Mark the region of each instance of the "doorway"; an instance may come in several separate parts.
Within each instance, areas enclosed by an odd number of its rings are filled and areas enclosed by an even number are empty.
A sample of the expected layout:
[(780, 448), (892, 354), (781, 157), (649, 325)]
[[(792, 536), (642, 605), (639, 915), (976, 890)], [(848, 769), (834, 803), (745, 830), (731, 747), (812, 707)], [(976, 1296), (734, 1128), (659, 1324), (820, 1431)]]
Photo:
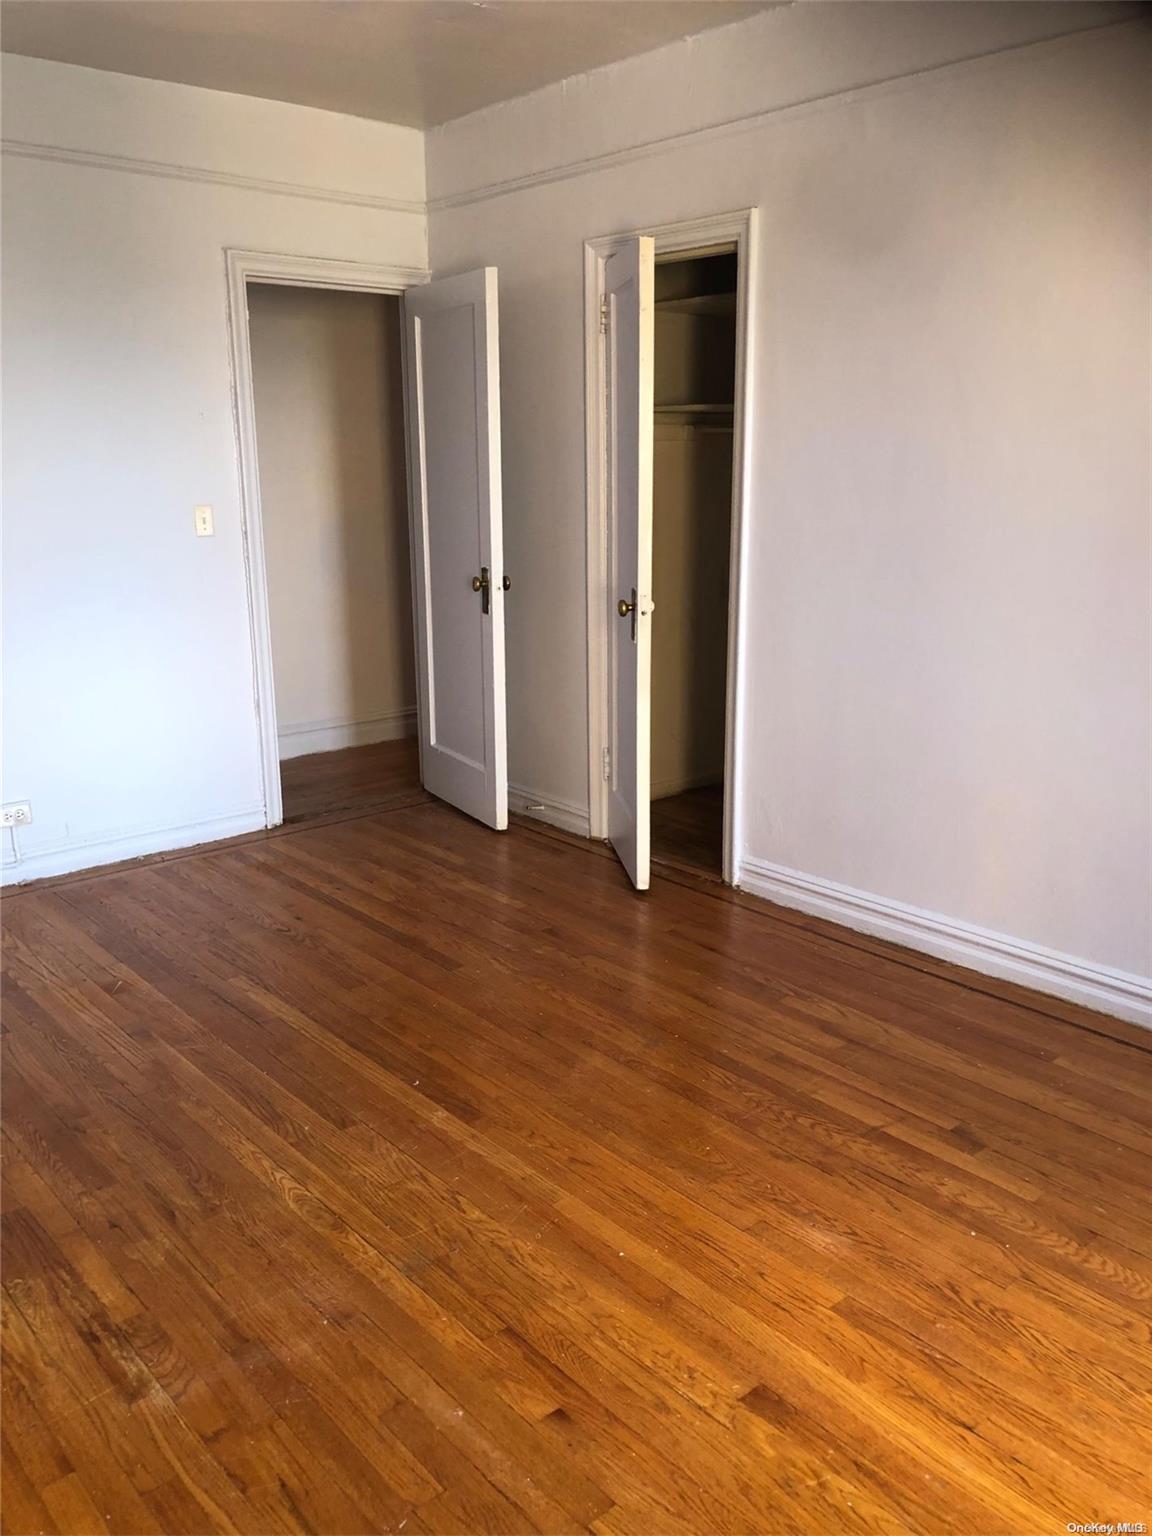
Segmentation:
[(657, 257), (654, 272), (654, 367), (651, 718), (651, 856), (653, 863), (677, 865), (714, 877), (722, 876), (732, 491), (732, 456), (735, 389), (737, 258), (733, 252)]
[(641, 891), (671, 863), (736, 884), (742, 835), (743, 636), (746, 509), (750, 502), (751, 454), (745, 431), (751, 392), (756, 209), (587, 241), (585, 251), (587, 406), (589, 765), (591, 834), (610, 841), (634, 886)]
[[(399, 295), (398, 331), (368, 351), (381, 411), (390, 392), (386, 381), (399, 346), (406, 470), (407, 564), (396, 552), (403, 535), (394, 530), (388, 594), (402, 616), (405, 569), (414, 641), (416, 751), (400, 746), (388, 772), (364, 755), (345, 773), (322, 772), (294, 798), (300, 815), (318, 814), (323, 804), (360, 811), (411, 786), (411, 764), (418, 762), (422, 789), (498, 831), (508, 827), (503, 614), (512, 578), (504, 567), (500, 425), (498, 272), (491, 266), (437, 278), (425, 271), (320, 258), (230, 249), (226, 253), (230, 357), (241, 494), (241, 525), (252, 648), (254, 710), (266, 826), (285, 821), (267, 542), (261, 488), (250, 313), (252, 294), (263, 285), (357, 295)], [(373, 471), (379, 489), (398, 471), (394, 412), (377, 444), (388, 442), (387, 463)], [(290, 606), (283, 623), (307, 635), (308, 617)], [(352, 580), (366, 580), (367, 567), (342, 554)], [(406, 707), (400, 704), (387, 735), (393, 736)], [(365, 722), (344, 718), (336, 726), (354, 729)], [(326, 719), (305, 723), (325, 730)], [(383, 309), (385, 331), (393, 311)]]
[(283, 816), (288, 824), (344, 811), (377, 810), (410, 798), (420, 789), (405, 457), (400, 297), (392, 295), (252, 282), (246, 288)]

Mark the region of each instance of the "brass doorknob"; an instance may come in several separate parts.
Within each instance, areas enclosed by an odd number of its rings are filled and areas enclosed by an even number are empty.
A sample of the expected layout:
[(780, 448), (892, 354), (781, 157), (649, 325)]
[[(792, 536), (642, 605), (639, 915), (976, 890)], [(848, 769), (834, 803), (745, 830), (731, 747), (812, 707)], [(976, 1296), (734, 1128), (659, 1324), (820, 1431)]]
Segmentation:
[(473, 591), (481, 593), (481, 605), (482, 613), (486, 615), (490, 612), (490, 601), (491, 581), (488, 567), (483, 566), (480, 575), (471, 577), (471, 586)]
[(631, 602), (624, 598), (619, 599), (617, 605), (617, 612), (621, 618), (631, 616), (631, 640), (636, 643), (637, 637), (637, 620), (639, 612), (637, 605), (637, 591), (634, 587), (631, 592)]

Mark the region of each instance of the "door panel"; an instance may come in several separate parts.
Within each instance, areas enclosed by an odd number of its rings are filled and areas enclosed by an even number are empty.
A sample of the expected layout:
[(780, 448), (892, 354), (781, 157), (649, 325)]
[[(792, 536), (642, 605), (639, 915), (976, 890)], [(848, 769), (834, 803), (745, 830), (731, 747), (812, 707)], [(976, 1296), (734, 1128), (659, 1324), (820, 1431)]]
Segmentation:
[(637, 889), (648, 889), (650, 861), (650, 727), (654, 308), (654, 240), (645, 236), (626, 242), (604, 262), (606, 310), (605, 359), (609, 574), (609, 733), (608, 836)]
[(507, 827), (507, 794), (497, 288), (497, 270), (491, 267), (408, 290), (405, 299), (405, 367), (408, 420), (421, 772), (427, 790), (496, 829)]

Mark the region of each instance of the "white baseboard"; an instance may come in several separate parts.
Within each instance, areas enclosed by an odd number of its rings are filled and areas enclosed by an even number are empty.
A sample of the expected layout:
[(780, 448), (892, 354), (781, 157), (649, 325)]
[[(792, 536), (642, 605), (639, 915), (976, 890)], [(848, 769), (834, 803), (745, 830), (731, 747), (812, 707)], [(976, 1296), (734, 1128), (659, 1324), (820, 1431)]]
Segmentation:
[(655, 800), (666, 798), (695, 789), (712, 786), (722, 788), (724, 780), (724, 771), (722, 766), (715, 771), (688, 777), (676, 778), (655, 782), (650, 785), (650, 799)]
[(1038, 990), (1152, 1029), (1152, 979), (1103, 966), (1003, 934), (780, 866), (745, 857), (741, 862), (736, 884), (744, 891), (883, 939), (888, 939), (982, 973)]
[(416, 735), (416, 707), (410, 707), (367, 718), (351, 720), (335, 719), (312, 721), (279, 728), (278, 743), (280, 760)]
[(95, 839), (40, 848), (22, 855), (15, 861), (5, 859), (0, 876), (0, 884), (10, 886), (57, 875), (67, 874), (154, 854), (192, 847), (263, 829), (266, 825), (264, 807), (255, 807), (245, 811), (193, 823), (112, 833)]
[(536, 818), (569, 832), (586, 838), (590, 836), (590, 821), (587, 807), (543, 796), (521, 786), (508, 784), (509, 809), (515, 812)]

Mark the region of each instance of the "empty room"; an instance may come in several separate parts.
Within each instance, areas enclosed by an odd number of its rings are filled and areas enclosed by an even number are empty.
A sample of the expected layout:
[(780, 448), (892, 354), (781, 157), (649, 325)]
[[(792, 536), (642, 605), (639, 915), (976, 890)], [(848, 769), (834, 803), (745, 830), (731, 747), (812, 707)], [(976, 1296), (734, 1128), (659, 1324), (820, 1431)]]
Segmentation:
[(9, 1536), (593, 1532), (598, 1536), (1033, 1536), (1146, 1531), (1152, 1516), (1152, 30), (1146, 5), (1087, 0), (1, 0), (3, 438), (2, 1522)]

